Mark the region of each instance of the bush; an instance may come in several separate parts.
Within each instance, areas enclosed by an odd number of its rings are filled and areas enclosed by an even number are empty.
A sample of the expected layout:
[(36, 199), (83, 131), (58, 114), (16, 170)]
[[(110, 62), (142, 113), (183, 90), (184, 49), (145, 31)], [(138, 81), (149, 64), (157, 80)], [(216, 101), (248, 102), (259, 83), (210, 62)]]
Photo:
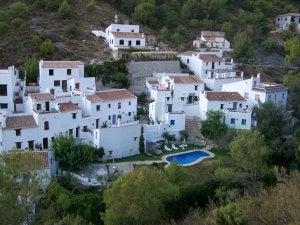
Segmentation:
[(74, 37), (77, 33), (78, 35), (79, 30), (75, 23), (71, 23), (67, 25), (64, 30), (65, 34), (70, 37)]
[(13, 17), (25, 17), (26, 13), (27, 13), (28, 9), (25, 3), (21, 2), (14, 2), (16, 3), (12, 3), (9, 7), (9, 14)]
[(58, 10), (58, 14), (60, 17), (66, 19), (64, 18), (69, 18), (71, 15), (71, 7), (68, 2), (67, 0), (63, 0), (63, 1)]
[(94, 0), (89, 0), (88, 4), (87, 4), (86, 8), (88, 12), (91, 12), (96, 10), (96, 1)]
[(24, 26), (25, 26), (24, 20), (20, 18), (16, 18), (12, 20), (11, 23), (12, 27), (15, 28), (20, 28)]
[(2, 35), (6, 33), (9, 29), (9, 26), (7, 22), (1, 21), (0, 22), (0, 35)]
[(43, 41), (40, 37), (39, 35), (32, 35), (31, 41), (32, 43), (35, 47), (39, 47), (42, 43)]
[(7, 21), (8, 19), (8, 15), (7, 11), (3, 10), (0, 10), (0, 21)]
[(52, 55), (55, 49), (53, 44), (51, 40), (45, 40), (40, 46), (40, 53), (43, 57), (44, 56)]

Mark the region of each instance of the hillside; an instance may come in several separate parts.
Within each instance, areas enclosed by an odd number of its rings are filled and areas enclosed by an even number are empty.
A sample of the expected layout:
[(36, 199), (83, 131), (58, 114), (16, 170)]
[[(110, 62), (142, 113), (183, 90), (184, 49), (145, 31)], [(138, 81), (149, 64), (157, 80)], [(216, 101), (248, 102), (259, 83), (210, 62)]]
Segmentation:
[[(65, 19), (60, 17), (57, 12), (58, 9), (38, 9), (34, 8), (30, 1), (22, 1), (27, 5), (26, 15), (22, 17), (23, 23), (20, 27), (15, 27), (9, 15), (7, 21), (9, 28), (5, 33), (0, 27), (1, 40), (0, 45), (0, 68), (12, 65), (20, 66), (26, 58), (34, 54), (39, 58), (50, 60), (80, 60), (84, 62), (93, 62), (97, 63), (102, 61), (112, 59), (106, 44), (100, 39), (95, 36), (91, 33), (91, 29), (100, 29), (104, 28), (112, 22), (115, 14), (121, 14), (108, 4), (99, 0), (95, 10), (91, 12), (87, 11), (86, 6), (88, 1), (76, 0), (71, 1), (71, 16)], [(39, 47), (31, 40), (34, 35), (38, 35), (43, 41), (48, 39), (51, 40), (55, 47), (53, 54), (44, 55), (40, 53)], [(2, 23), (3, 12), (9, 12), (9, 6), (10, 0), (5, 3), (0, 3), (0, 23)]]

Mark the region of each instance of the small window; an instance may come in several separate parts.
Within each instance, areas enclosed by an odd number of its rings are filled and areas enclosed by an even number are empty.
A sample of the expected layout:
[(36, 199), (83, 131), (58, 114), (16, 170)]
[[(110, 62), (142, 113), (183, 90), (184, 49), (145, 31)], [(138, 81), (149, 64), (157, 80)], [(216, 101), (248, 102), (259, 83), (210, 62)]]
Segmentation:
[(96, 111), (100, 111), (100, 105), (96, 105)]
[(282, 93), (282, 99), (286, 98), (285, 97), (285, 93)]
[(131, 116), (131, 112), (128, 112), (128, 116)]
[(229, 123), (234, 124), (235, 124), (235, 118), (231, 118), (231, 122)]
[(119, 43), (120, 45), (124, 45), (124, 40), (120, 40)]
[(166, 97), (166, 100), (169, 101), (170, 99), (170, 97)]
[(219, 67), (221, 64), (221, 62), (219, 62)]
[(0, 103), (0, 108), (3, 109), (7, 109), (8, 108), (8, 104), (6, 103)]
[(134, 32), (134, 29), (132, 29), (131, 32)]
[(246, 119), (242, 119), (241, 121), (241, 125), (246, 125)]
[(85, 132), (89, 131), (88, 130), (87, 126), (83, 126), (83, 131)]
[(187, 59), (187, 63), (189, 63), (189, 59)]
[(220, 104), (220, 109), (224, 109), (224, 104)]
[(140, 44), (140, 40), (137, 40), (136, 43), (137, 46), (141, 45)]
[(49, 130), (49, 123), (50, 122), (46, 121), (44, 123), (44, 130)]
[(109, 120), (111, 120), (111, 116), (109, 114), (108, 119)]
[(75, 89), (79, 89), (80, 88), (80, 84), (79, 83), (75, 83)]
[(121, 30), (117, 29), (117, 33), (118, 32)]
[(2, 85), (4, 84), (0, 85), (0, 96), (7, 96), (7, 85)]
[(54, 86), (60, 86), (60, 80), (54, 80)]
[(118, 102), (118, 109), (121, 109), (121, 102)]
[(184, 101), (185, 99), (185, 97), (181, 97), (181, 101)]
[(195, 85), (194, 87), (196, 92), (198, 89), (198, 85)]
[(71, 69), (67, 69), (67, 75), (71, 75), (72, 74), (72, 70)]
[(72, 118), (75, 119), (76, 119), (76, 113), (72, 113)]
[(128, 104), (131, 105), (131, 101), (129, 101)]
[(242, 107), (242, 103), (240, 103), (239, 105), (240, 109)]
[(21, 143), (23, 142), (16, 142), (16, 149), (21, 149)]
[(175, 125), (175, 120), (170, 120), (170, 125)]
[(97, 130), (99, 127), (99, 123), (100, 119), (96, 119), (95, 122), (95, 126)]
[(206, 62), (206, 66), (208, 66), (208, 62)]
[(54, 74), (54, 70), (53, 69), (49, 69), (49, 76), (53, 76)]
[(111, 108), (111, 104), (108, 104), (108, 108)]
[(205, 74), (207, 74), (207, 70), (205, 70)]
[(72, 135), (73, 135), (73, 129), (69, 129), (69, 134)]
[(16, 136), (21, 136), (21, 129), (17, 129), (15, 130), (16, 132)]
[(37, 110), (41, 110), (41, 104), (37, 104)]

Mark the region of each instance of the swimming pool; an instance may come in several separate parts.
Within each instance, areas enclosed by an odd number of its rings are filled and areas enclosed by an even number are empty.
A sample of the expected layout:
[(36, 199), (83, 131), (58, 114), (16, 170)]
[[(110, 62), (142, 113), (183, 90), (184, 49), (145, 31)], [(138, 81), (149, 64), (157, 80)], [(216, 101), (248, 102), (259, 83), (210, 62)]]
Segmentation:
[(208, 151), (204, 150), (191, 150), (193, 151), (181, 152), (183, 153), (178, 153), (171, 155), (164, 156), (161, 158), (169, 164), (174, 161), (178, 163), (179, 165), (184, 166), (188, 166), (193, 165), (201, 161), (206, 158), (210, 158), (214, 157), (214, 154)]

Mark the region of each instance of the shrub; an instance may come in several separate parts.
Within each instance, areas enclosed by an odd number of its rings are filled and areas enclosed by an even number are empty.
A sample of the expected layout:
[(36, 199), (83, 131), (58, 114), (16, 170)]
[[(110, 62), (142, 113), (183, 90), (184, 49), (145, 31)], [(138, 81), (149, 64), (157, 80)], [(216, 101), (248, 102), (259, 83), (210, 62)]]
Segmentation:
[(58, 14), (60, 17), (66, 19), (64, 18), (69, 18), (71, 15), (71, 7), (68, 2), (67, 0), (63, 0), (63, 1), (58, 10)]
[(40, 54), (43, 56), (47, 56), (53, 54), (54, 50), (55, 49), (53, 44), (51, 40), (45, 40), (40, 46)]
[(9, 14), (13, 17), (24, 17), (26, 14), (28, 9), (25, 3), (21, 2), (14, 2), (16, 3), (12, 3), (9, 7)]
[(67, 25), (64, 30), (65, 34), (70, 37), (74, 37), (77, 33), (78, 34), (79, 29), (78, 28), (75, 23), (71, 23)]
[(0, 21), (7, 21), (8, 19), (8, 15), (7, 11), (3, 10), (0, 10)]
[(34, 46), (37, 47), (41, 45), (43, 41), (40, 37), (39, 35), (32, 35), (31, 41)]
[(9, 26), (7, 22), (1, 21), (0, 22), (0, 35), (4, 34), (9, 30)]
[(94, 0), (89, 0), (88, 4), (87, 4), (86, 8), (88, 12), (91, 12), (96, 10), (96, 1)]
[(25, 26), (24, 20), (20, 18), (16, 18), (12, 20), (11, 23), (12, 27), (15, 28), (21, 28), (19, 27)]

